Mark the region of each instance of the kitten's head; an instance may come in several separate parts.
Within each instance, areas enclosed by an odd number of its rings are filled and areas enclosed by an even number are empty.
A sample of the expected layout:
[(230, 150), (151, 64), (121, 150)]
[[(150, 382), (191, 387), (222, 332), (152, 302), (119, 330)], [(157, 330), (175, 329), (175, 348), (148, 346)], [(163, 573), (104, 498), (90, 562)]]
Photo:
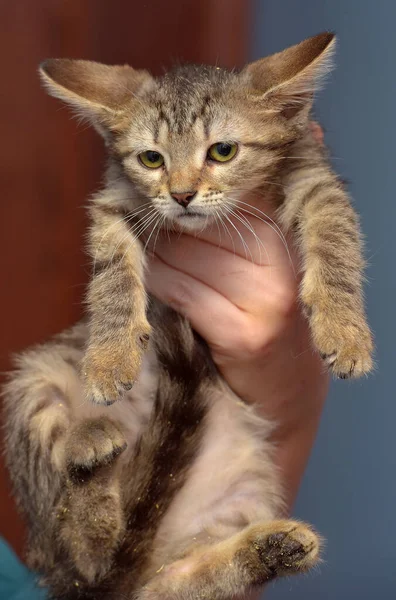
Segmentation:
[(286, 151), (306, 130), (313, 95), (323, 74), (328, 71), (335, 40), (333, 34), (323, 33), (279, 53), (250, 64), (240, 72), (230, 72), (217, 67), (193, 66), (178, 67), (159, 78), (152, 77), (148, 72), (125, 66), (109, 66), (87, 61), (60, 59), (51, 59), (41, 65), (40, 73), (50, 93), (72, 105), (78, 114), (90, 121), (106, 140), (111, 155), (117, 159), (141, 203), (150, 203), (167, 220), (189, 229), (200, 228), (218, 215), (232, 209), (244, 194), (261, 186), (276, 175)]

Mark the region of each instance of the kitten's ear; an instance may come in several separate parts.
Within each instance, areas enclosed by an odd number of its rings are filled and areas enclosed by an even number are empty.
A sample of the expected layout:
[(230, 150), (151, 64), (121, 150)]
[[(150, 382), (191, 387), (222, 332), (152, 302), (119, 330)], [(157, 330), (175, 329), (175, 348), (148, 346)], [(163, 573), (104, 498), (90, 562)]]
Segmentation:
[(116, 128), (116, 124), (125, 108), (131, 104), (138, 93), (150, 87), (155, 82), (147, 71), (133, 69), (128, 66), (110, 66), (86, 60), (56, 59), (48, 59), (40, 65), (39, 72), (43, 82), (49, 94), (62, 100), (73, 107), (76, 113), (89, 121), (106, 137), (106, 130)]
[(325, 32), (302, 42), (281, 52), (262, 59), (248, 65), (242, 72), (248, 80), (249, 87), (253, 88), (254, 97), (264, 100), (270, 109), (281, 112), (290, 119), (304, 109), (309, 109), (312, 102), (314, 92), (319, 88), (324, 77), (333, 67), (332, 58), (335, 48), (335, 34)]

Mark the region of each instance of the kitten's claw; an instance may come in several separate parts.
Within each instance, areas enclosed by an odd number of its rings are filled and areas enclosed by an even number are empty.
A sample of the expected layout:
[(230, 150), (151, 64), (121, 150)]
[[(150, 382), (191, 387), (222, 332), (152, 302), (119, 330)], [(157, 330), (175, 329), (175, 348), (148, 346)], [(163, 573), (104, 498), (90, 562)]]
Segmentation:
[(100, 418), (86, 420), (80, 423), (73, 429), (68, 438), (66, 445), (66, 462), (69, 473), (72, 476), (78, 475), (82, 473), (92, 472), (97, 469), (113, 462), (126, 448), (127, 444), (123, 434), (116, 423), (106, 417), (98, 417)]
[(320, 355), (322, 359), (329, 368), (333, 365), (337, 358), (337, 354), (336, 352), (332, 352), (331, 354), (320, 353)]
[(87, 400), (92, 401), (96, 404), (105, 405), (111, 405), (122, 397), (126, 391), (131, 390), (139, 375), (144, 353), (147, 348), (149, 341), (150, 329), (148, 324), (141, 327), (136, 327), (130, 339), (117, 343), (112, 340), (107, 344), (103, 344), (96, 346), (89, 346), (82, 363), (82, 376)]
[[(363, 318), (359, 322), (354, 315), (347, 323), (344, 314), (342, 319), (329, 315), (324, 316), (314, 312), (310, 320), (314, 343), (325, 363), (335, 376), (342, 379), (355, 378), (368, 373), (372, 370), (373, 366), (372, 354), (373, 350), (373, 343), (371, 333)], [(340, 322), (344, 324), (338, 326)]]

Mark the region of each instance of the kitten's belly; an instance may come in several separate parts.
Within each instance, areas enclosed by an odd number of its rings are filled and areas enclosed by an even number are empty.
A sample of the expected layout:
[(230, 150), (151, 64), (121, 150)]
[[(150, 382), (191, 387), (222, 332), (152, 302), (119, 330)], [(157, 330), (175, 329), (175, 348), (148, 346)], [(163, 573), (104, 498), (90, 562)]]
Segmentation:
[(212, 407), (209, 414), (208, 424), (201, 451), (190, 471), (188, 480), (171, 505), (160, 526), (156, 545), (158, 562), (164, 562), (179, 549), (198, 542), (212, 541), (226, 537), (255, 521), (271, 520), (281, 513), (282, 505), (277, 474), (272, 458), (272, 447), (268, 440), (272, 427), (268, 421), (257, 416), (251, 408), (247, 407), (230, 392), (225, 391), (214, 391)]
[[(248, 407), (224, 386), (224, 390), (215, 390), (209, 403), (210, 408), (200, 453), (191, 467), (187, 481), (170, 506), (159, 527), (153, 555), (153, 565), (161, 566), (169, 557), (196, 542), (219, 539), (230, 535), (252, 522), (273, 519), (280, 514), (282, 507), (278, 478), (272, 458), (272, 446), (268, 440), (272, 427), (269, 421), (257, 416), (252, 408)], [(142, 428), (147, 424), (152, 410), (157, 388), (156, 358), (153, 352), (148, 352), (144, 359), (139, 380), (125, 398), (109, 407), (80, 406), (85, 417), (103, 414), (112, 417), (122, 425), (129, 447), (120, 459), (125, 459), (132, 450)]]

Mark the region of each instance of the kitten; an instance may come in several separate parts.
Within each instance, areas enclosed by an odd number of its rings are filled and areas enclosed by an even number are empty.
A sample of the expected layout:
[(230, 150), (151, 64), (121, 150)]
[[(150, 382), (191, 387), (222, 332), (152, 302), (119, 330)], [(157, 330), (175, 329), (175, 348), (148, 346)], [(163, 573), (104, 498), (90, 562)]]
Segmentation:
[(104, 189), (91, 200), (89, 250), (94, 265), (88, 293), (88, 319), (46, 345), (25, 352), (16, 359), (16, 369), (5, 389), (7, 459), (18, 501), (29, 525), (28, 564), (39, 572), (54, 598), (167, 600), (211, 597), (219, 600), (241, 595), (277, 576), (305, 571), (318, 562), (320, 543), (318, 535), (307, 525), (284, 519), (282, 492), (270, 442), (271, 424), (235, 396), (218, 374), (206, 346), (182, 317), (146, 295), (144, 285), (144, 245), (141, 238), (145, 228), (165, 226), (193, 231), (233, 209), (244, 209), (243, 198), (248, 190), (273, 201), (283, 232), (293, 231), (299, 245), (302, 274), (300, 297), (310, 323), (314, 345), (338, 377), (358, 376), (371, 370), (372, 338), (365, 319), (362, 292), (363, 261), (358, 221), (342, 185), (332, 170), (309, 125), (313, 94), (329, 66), (335, 43), (333, 34), (324, 33), (282, 52), (250, 64), (239, 73), (213, 67), (181, 66), (159, 78), (126, 66), (111, 67), (91, 62), (61, 59), (46, 61), (40, 73), (50, 93), (70, 104), (102, 134), (108, 147), (109, 162)]

